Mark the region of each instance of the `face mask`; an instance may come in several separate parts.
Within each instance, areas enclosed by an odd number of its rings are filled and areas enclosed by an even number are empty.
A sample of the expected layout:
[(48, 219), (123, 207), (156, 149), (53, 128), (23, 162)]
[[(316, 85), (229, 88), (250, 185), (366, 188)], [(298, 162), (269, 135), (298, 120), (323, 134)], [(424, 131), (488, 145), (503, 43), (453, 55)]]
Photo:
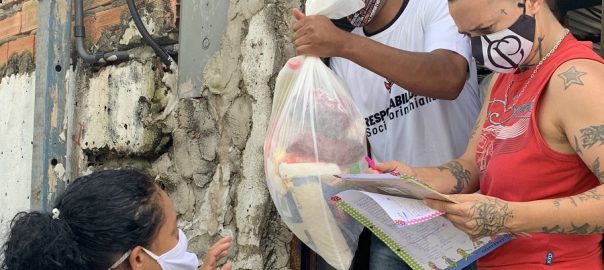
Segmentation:
[(536, 22), (533, 17), (526, 15), (521, 15), (517, 21), (509, 28), (496, 33), (471, 38), (473, 56), (476, 58), (477, 62), (494, 71), (500, 73), (512, 73), (516, 71), (520, 65), (526, 61), (533, 47), (535, 35)]
[(348, 15), (348, 19), (351, 24), (356, 27), (363, 27), (370, 23), (375, 16), (380, 6), (381, 0), (364, 0), (365, 4), (364, 8), (349, 16)]
[[(199, 262), (197, 257), (195, 254), (187, 252), (188, 241), (183, 231), (179, 229), (179, 239), (177, 245), (173, 248), (167, 252), (159, 256), (148, 250), (144, 248), (141, 249), (154, 259), (156, 260), (163, 270), (197, 270), (199, 266)], [(129, 255), (130, 255), (131, 251), (129, 251), (112, 266), (108, 270), (114, 269), (126, 260)]]

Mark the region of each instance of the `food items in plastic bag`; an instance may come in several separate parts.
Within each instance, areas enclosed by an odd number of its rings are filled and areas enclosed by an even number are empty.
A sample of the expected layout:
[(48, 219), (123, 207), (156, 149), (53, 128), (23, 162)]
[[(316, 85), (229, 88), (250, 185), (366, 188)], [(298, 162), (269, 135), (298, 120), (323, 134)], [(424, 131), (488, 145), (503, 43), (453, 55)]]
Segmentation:
[(317, 198), (317, 194), (323, 194), (325, 189), (329, 190), (330, 186), (324, 183), (327, 179), (334, 176), (311, 176), (305, 177), (293, 178), (294, 187), (291, 191), (304, 226), (299, 226), (303, 231), (295, 232), (299, 239), (306, 244), (329, 263), (335, 267), (341, 269), (344, 267), (348, 269), (345, 265), (349, 265), (353, 258), (358, 236), (355, 233), (349, 234), (339, 226), (345, 222), (356, 222), (353, 220), (336, 220), (338, 215), (334, 215), (334, 210), (340, 212), (340, 215), (346, 214), (331, 203), (328, 198)]
[[(287, 153), (295, 153), (298, 162), (306, 162), (316, 160), (323, 162), (329, 162), (339, 164), (352, 164), (359, 161), (357, 157), (365, 155), (365, 146), (349, 138), (331, 138), (318, 133), (315, 138), (310, 133), (305, 133), (294, 137), (286, 150)], [(316, 152), (313, 146), (316, 145), (315, 144), (319, 146)], [(286, 158), (284, 159), (291, 162)]]
[[(336, 76), (319, 58), (301, 56), (290, 59), (277, 77), (271, 115), (264, 147), (265, 169), (268, 188), (274, 203), (282, 219), (288, 227), (301, 241), (312, 249), (329, 264), (339, 270), (349, 269), (363, 227), (331, 202), (330, 198), (337, 193), (351, 188), (333, 175), (343, 173), (358, 173), (360, 163), (366, 154), (365, 123), (343, 81)], [(333, 18), (341, 18), (351, 14), (362, 8), (364, 4), (362, 0), (306, 0), (306, 15), (323, 15)]]
[(330, 198), (337, 193), (351, 188), (335, 177), (336, 174), (358, 172), (359, 165), (366, 154), (365, 124), (344, 83), (316, 57), (298, 57), (291, 60), (283, 69), (277, 78), (273, 108), (264, 148), (267, 183), (273, 201), (282, 219), (294, 234), (328, 263), (337, 269), (349, 269), (363, 227), (331, 202)]

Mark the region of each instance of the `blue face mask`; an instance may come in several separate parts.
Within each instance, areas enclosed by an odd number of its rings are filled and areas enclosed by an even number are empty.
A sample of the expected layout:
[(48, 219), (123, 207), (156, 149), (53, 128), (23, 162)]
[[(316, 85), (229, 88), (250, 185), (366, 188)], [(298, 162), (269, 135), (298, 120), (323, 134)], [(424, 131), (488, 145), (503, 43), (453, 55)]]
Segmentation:
[[(145, 248), (142, 248), (143, 251), (156, 260), (163, 270), (197, 270), (199, 266), (199, 262), (197, 257), (194, 253), (187, 252), (188, 242), (187, 238), (183, 231), (179, 229), (179, 238), (178, 242), (176, 246), (167, 252), (159, 256), (150, 251)], [(127, 259), (131, 252), (132, 251), (128, 251), (117, 261), (109, 268), (109, 270), (113, 269), (117, 267), (121, 264)]]
[(524, 14), (519, 17), (519, 18), (511, 27), (502, 31), (495, 33), (471, 38), (472, 48), (473, 55), (477, 62), (494, 71), (500, 73), (513, 73), (527, 60), (534, 44), (536, 23), (535, 18)]

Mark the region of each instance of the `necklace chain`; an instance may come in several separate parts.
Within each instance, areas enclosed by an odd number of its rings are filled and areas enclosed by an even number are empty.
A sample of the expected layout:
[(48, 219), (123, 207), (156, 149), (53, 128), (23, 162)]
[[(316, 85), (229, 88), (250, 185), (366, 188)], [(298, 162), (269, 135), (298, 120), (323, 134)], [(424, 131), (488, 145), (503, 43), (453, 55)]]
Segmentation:
[[(509, 107), (504, 106), (505, 111), (512, 109), (515, 105), (520, 96), (522, 95), (536, 75), (536, 74), (540, 69), (543, 64), (557, 49), (565, 38), (569, 33), (569, 29), (565, 29), (564, 35), (558, 40), (554, 46), (539, 62), (536, 66), (529, 78), (523, 86), (520, 92), (516, 95), (514, 97)], [(508, 93), (512, 86), (514, 80), (511, 80), (505, 92), (504, 102), (508, 100)], [(490, 104), (491, 104), (495, 101), (491, 101)]]

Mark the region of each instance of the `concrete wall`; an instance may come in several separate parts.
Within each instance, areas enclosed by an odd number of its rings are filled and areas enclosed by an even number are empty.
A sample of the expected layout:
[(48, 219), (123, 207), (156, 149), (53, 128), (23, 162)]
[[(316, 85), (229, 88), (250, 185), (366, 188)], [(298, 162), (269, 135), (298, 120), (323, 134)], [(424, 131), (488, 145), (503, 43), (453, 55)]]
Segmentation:
[(3, 243), (9, 224), (16, 212), (30, 209), (33, 125), (34, 116), (35, 82), (34, 61), (35, 32), (37, 27), (37, 1), (12, 0), (10, 1), (0, 1), (0, 206), (0, 243)]
[(6, 231), (11, 220), (16, 212), (29, 210), (30, 205), (31, 183), (31, 168), (34, 108), (34, 91), (35, 77), (32, 73), (12, 75), (0, 80), (0, 206), (0, 242), (3, 242)]

